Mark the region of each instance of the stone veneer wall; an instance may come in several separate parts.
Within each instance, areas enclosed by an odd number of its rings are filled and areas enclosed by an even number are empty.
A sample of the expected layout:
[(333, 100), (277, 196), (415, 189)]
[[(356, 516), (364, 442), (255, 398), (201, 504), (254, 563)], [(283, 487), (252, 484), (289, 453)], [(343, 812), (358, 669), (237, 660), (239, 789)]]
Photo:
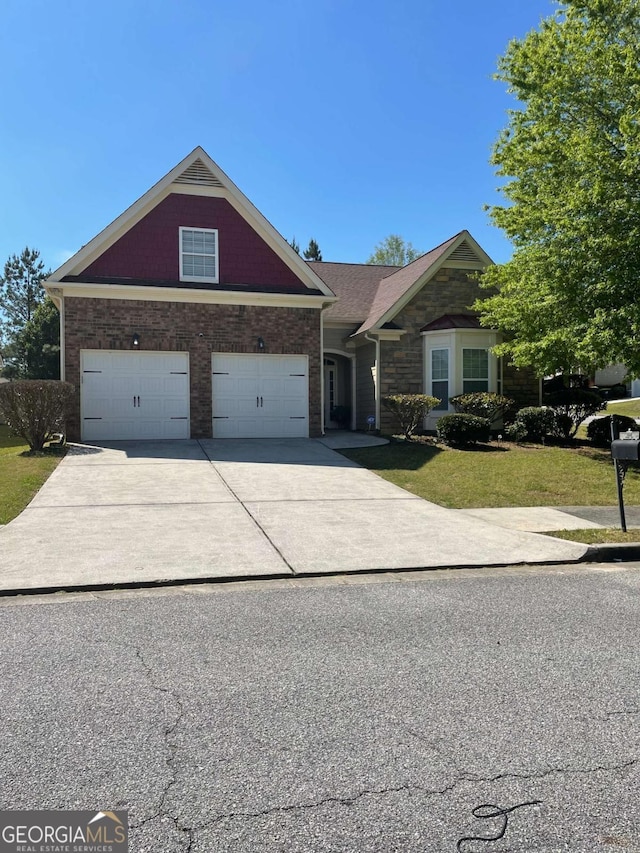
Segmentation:
[(514, 399), (518, 408), (529, 406), (540, 406), (540, 381), (531, 368), (518, 368), (512, 365), (507, 364), (505, 359), (503, 367), (503, 394)]
[[(382, 366), (380, 391), (382, 396), (395, 393), (424, 393), (423, 344), (420, 329), (430, 322), (446, 314), (461, 314), (470, 312), (470, 307), (480, 295), (478, 283), (470, 279), (466, 271), (454, 269), (443, 268), (434, 276), (394, 319), (394, 323), (407, 332), (397, 341), (382, 341), (381, 346), (381, 358)], [(381, 407), (381, 431), (388, 432), (397, 428), (396, 419)]]
[(212, 437), (212, 411), (211, 352), (256, 353), (258, 336), (265, 340), (265, 354), (307, 354), (309, 358), (309, 436), (319, 436), (321, 398), (320, 311), (312, 308), (288, 308), (104, 299), (65, 297), (65, 359), (66, 379), (76, 386), (74, 406), (68, 425), (69, 440), (80, 440), (80, 350), (88, 349), (130, 350), (133, 333), (140, 334), (140, 350), (189, 352), (190, 372), (191, 436), (195, 438)]

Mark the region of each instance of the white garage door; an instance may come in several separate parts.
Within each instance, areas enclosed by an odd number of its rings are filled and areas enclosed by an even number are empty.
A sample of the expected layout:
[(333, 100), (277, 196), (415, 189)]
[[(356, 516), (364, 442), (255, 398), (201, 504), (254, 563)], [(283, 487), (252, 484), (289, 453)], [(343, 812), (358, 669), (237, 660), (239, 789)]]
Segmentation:
[(308, 437), (308, 358), (304, 355), (260, 355), (212, 354), (212, 384), (213, 436), (223, 438)]
[(141, 439), (184, 439), (190, 437), (189, 414), (189, 365), (187, 353), (160, 352), (129, 352), (97, 350), (83, 350), (81, 354), (81, 400), (82, 438), (87, 441)]

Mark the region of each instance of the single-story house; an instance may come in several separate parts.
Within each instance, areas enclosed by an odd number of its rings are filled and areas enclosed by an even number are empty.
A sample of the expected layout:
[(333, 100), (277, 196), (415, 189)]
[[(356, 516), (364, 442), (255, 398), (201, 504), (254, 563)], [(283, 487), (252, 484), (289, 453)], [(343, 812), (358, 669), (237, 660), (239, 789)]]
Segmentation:
[(384, 394), (426, 392), (443, 400), (424, 426), (431, 429), (453, 395), (470, 390), (500, 391), (517, 396), (521, 403), (538, 403), (539, 383), (529, 374), (504, 365), (489, 352), (500, 334), (480, 326), (470, 307), (481, 292), (472, 274), (492, 261), (467, 231), (460, 232), (405, 267), (304, 261), (201, 147), (195, 150), (44, 282), (61, 315), (61, 377), (76, 385), (75, 405), (67, 426), (72, 441), (205, 437), (307, 437), (344, 423), (354, 429), (389, 429), (393, 424), (380, 404)]

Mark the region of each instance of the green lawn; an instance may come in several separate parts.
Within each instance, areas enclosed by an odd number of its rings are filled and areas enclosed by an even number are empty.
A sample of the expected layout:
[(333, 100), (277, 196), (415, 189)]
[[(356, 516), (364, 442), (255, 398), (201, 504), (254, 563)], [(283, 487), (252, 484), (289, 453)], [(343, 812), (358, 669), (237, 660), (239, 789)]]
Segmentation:
[(58, 449), (37, 454), (30, 454), (28, 447), (21, 438), (11, 437), (6, 426), (0, 426), (0, 524), (6, 524), (18, 515), (30, 501), (58, 464), (64, 453)]
[[(421, 497), (449, 508), (529, 506), (600, 506), (617, 505), (616, 484), (609, 451), (589, 447), (577, 448), (546, 447), (530, 445), (522, 447), (508, 443), (490, 445), (474, 450), (455, 450), (415, 443), (392, 443), (388, 445), (342, 452), (347, 457), (372, 470), (384, 478)], [(629, 505), (640, 504), (640, 471), (629, 470), (625, 485), (625, 500)]]
[(625, 534), (621, 529), (609, 528), (591, 528), (589, 529), (566, 530), (546, 532), (546, 535), (587, 544), (619, 543), (636, 544), (640, 541), (640, 530), (628, 528)]
[(640, 417), (640, 399), (634, 399), (636, 400), (608, 402), (606, 410), (601, 414), (614, 414), (625, 415), (629, 417)]

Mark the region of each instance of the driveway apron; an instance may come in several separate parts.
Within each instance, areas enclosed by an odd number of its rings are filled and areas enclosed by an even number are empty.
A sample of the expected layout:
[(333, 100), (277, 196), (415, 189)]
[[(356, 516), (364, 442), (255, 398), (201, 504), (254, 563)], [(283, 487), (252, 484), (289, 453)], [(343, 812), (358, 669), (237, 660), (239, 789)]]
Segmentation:
[(377, 477), (314, 439), (228, 440), (120, 442), (97, 446), (75, 445), (25, 511), (0, 532), (0, 590), (81, 586), (247, 576), (288, 576), (312, 573), (567, 561), (579, 559), (587, 549), (582, 545), (501, 527), (427, 502)]

